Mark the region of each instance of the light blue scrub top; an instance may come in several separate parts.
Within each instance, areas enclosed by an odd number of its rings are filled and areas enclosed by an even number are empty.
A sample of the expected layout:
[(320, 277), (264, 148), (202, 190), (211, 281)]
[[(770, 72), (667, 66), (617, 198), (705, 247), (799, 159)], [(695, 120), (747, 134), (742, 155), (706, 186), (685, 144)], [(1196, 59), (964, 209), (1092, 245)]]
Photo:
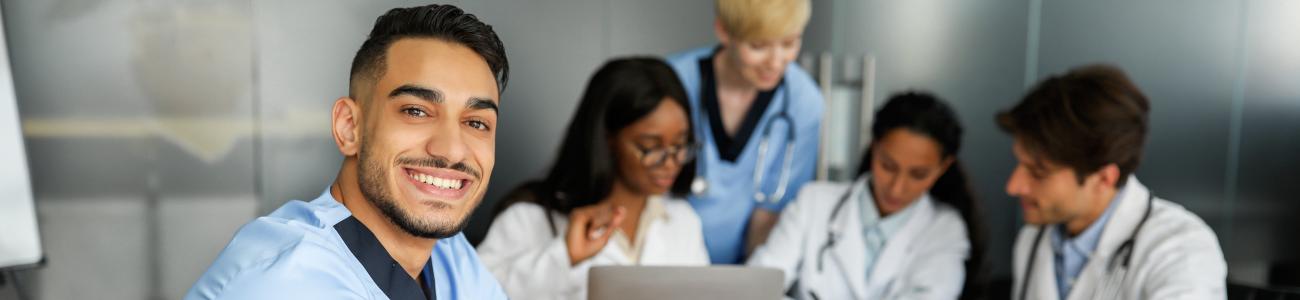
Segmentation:
[(1124, 189), (1120, 189), (1116, 194), (1102, 215), (1077, 236), (1069, 238), (1064, 224), (1056, 225), (1051, 236), (1051, 242), (1054, 252), (1055, 279), (1058, 285), (1058, 299), (1066, 299), (1072, 289), (1074, 283), (1098, 245), (1101, 235), (1107, 222), (1124, 194)]
[[(670, 55), (667, 60), (679, 77), (688, 94), (695, 134), (702, 147), (696, 158), (698, 164), (703, 164), (707, 174), (695, 174), (708, 181), (708, 190), (702, 195), (692, 195), (687, 198), (701, 218), (706, 246), (713, 264), (738, 264), (744, 261), (745, 234), (751, 214), (755, 208), (779, 213), (805, 183), (813, 179), (819, 150), (820, 128), (825, 103), (818, 86), (808, 74), (792, 62), (786, 67), (782, 82), (735, 162), (722, 160), (713, 138), (707, 115), (702, 111), (701, 96), (702, 82), (699, 61), (712, 55), (717, 46), (708, 46)], [(762, 192), (770, 196), (776, 191), (783, 161), (788, 124), (782, 121), (772, 122), (773, 116), (788, 106), (788, 113), (795, 124), (794, 156), (789, 173), (790, 178), (786, 193), (780, 198), (757, 203), (754, 197), (754, 175), (757, 159), (757, 147), (767, 126), (776, 126), (770, 132), (762, 185)]]
[[(328, 190), (312, 202), (290, 201), (267, 216), (258, 218), (243, 226), (186, 295), (184, 299), (389, 299), (335, 230), (335, 225), (351, 216), (350, 211), (334, 199)], [(508, 299), (496, 279), (481, 263), (474, 249), (461, 233), (453, 237), (439, 240), (432, 252), (430, 266), (433, 272), (436, 299)]]

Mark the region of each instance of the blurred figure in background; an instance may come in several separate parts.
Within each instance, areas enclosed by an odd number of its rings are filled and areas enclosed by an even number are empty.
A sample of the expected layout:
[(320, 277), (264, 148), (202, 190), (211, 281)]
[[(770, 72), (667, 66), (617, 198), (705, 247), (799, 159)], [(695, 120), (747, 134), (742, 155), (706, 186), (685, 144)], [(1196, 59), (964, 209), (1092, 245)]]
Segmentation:
[(891, 97), (876, 115), (871, 129), (873, 142), (864, 155), (857, 180), (847, 184), (817, 182), (806, 185), (798, 194), (798, 198), (783, 211), (780, 220), (765, 244), (757, 248), (747, 265), (778, 268), (784, 271), (787, 294), (799, 299), (954, 299), (963, 294), (974, 297), (982, 293), (981, 273), (985, 234), (974, 197), (957, 157), (961, 144), (963, 129), (955, 114), (943, 101), (925, 93), (905, 93)]
[(793, 62), (798, 56), (802, 41), (802, 35), (811, 13), (810, 0), (716, 0), (717, 18), (713, 29), (721, 43), (672, 55), (669, 60), (687, 90), (695, 131), (701, 146), (696, 168), (687, 171), (696, 173), (690, 202), (700, 214), (711, 259), (714, 264), (741, 264), (747, 254), (767, 237), (780, 212), (802, 185), (813, 178), (816, 166), (824, 101), (816, 83)]
[(503, 45), (491, 27), (452, 5), (433, 5), (394, 9), (379, 18), (353, 60), (349, 96), (334, 101), (331, 130), (336, 143), (345, 158), (334, 183), (312, 202), (290, 201), (266, 217), (259, 218), (243, 226), (184, 298), (198, 299), (506, 299), (503, 289), (483, 266), (461, 231), (486, 191), (495, 160), (495, 138), (499, 97), (507, 81), (508, 65)]
[(1039, 83), (1014, 107), (997, 115), (996, 123), (1013, 137), (1012, 151), (1018, 162), (1006, 185), (1007, 194), (1020, 198), (1026, 224), (1017, 237), (1013, 258), (1014, 294), (1020, 299), (1225, 299), (1226, 263), (1214, 232), (1198, 217), (1177, 204), (1157, 197), (1132, 174), (1139, 165), (1148, 128), (1149, 103), (1146, 97), (1122, 70), (1105, 64), (1078, 68)]
[(586, 299), (589, 268), (599, 265), (705, 265), (709, 263), (698, 216), (684, 198), (694, 173), (681, 171), (695, 151), (685, 93), (672, 69), (662, 60), (651, 58), (626, 58), (609, 61), (593, 75), (565, 136), (558, 156), (547, 178), (518, 187), (500, 204), (497, 216), (478, 250), (488, 269), (500, 278), (511, 297), (522, 299)]

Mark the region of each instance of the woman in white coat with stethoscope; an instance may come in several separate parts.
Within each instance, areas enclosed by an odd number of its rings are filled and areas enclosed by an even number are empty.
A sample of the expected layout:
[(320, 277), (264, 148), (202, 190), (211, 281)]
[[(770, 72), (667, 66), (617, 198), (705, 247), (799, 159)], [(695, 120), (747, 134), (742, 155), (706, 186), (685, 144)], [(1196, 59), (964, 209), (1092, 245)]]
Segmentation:
[(851, 183), (813, 183), (802, 188), (796, 200), (782, 212), (780, 220), (764, 245), (759, 247), (747, 264), (751, 266), (773, 267), (784, 271), (787, 295), (799, 299), (955, 299), (964, 293), (977, 294), (983, 244), (983, 231), (969, 185), (956, 159), (961, 142), (962, 128), (951, 109), (939, 99), (924, 93), (906, 93), (892, 97), (876, 115), (872, 128), (872, 143), (863, 159), (858, 178)]
[(477, 248), (480, 258), (513, 299), (586, 299), (588, 268), (597, 265), (656, 265), (703, 266), (709, 263), (699, 218), (691, 206), (680, 196), (688, 193), (693, 172), (680, 172), (694, 154), (685, 93), (671, 68), (662, 60), (650, 58), (615, 59), (604, 65), (592, 78), (563, 141), (558, 158), (545, 180), (523, 185), (507, 196), (484, 240)]

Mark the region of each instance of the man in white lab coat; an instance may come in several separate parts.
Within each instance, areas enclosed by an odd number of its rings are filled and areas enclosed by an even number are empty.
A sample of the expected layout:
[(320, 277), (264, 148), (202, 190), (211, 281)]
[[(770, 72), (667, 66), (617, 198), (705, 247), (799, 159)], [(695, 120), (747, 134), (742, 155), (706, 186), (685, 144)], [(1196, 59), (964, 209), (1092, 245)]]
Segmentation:
[(1148, 127), (1149, 102), (1122, 70), (1112, 66), (1094, 65), (1079, 68), (1041, 82), (1013, 108), (997, 115), (997, 123), (1014, 138), (1013, 151), (1018, 163), (1007, 183), (1007, 193), (1020, 198), (1026, 223), (1017, 238), (1013, 260), (1014, 283), (1013, 292), (1016, 299), (1225, 299), (1226, 263), (1214, 232), (1198, 217), (1177, 204), (1158, 197), (1132, 174), (1139, 164)]

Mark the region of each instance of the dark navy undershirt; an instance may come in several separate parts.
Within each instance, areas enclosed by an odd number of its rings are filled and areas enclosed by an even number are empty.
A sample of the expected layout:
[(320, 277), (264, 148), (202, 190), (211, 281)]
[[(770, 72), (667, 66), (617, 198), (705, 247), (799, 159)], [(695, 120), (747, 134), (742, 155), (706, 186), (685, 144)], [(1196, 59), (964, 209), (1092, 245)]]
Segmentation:
[(375, 283), (391, 299), (410, 299), (433, 300), (435, 293), (432, 265), (431, 261), (427, 262), (419, 276), (420, 280), (414, 279), (396, 262), (368, 228), (354, 217), (351, 216), (333, 226), (348, 248), (362, 265)]
[(725, 161), (734, 163), (743, 151), (767, 108), (774, 97), (774, 91), (784, 83), (784, 77), (777, 87), (766, 91), (760, 91), (749, 108), (735, 136), (728, 135), (723, 124), (717, 97), (717, 89), (715, 73), (713, 66), (713, 60), (722, 47), (718, 47), (714, 49), (712, 54), (698, 61), (699, 68), (702, 81), (700, 97), (702, 106), (707, 115), (714, 142), (721, 158)]

